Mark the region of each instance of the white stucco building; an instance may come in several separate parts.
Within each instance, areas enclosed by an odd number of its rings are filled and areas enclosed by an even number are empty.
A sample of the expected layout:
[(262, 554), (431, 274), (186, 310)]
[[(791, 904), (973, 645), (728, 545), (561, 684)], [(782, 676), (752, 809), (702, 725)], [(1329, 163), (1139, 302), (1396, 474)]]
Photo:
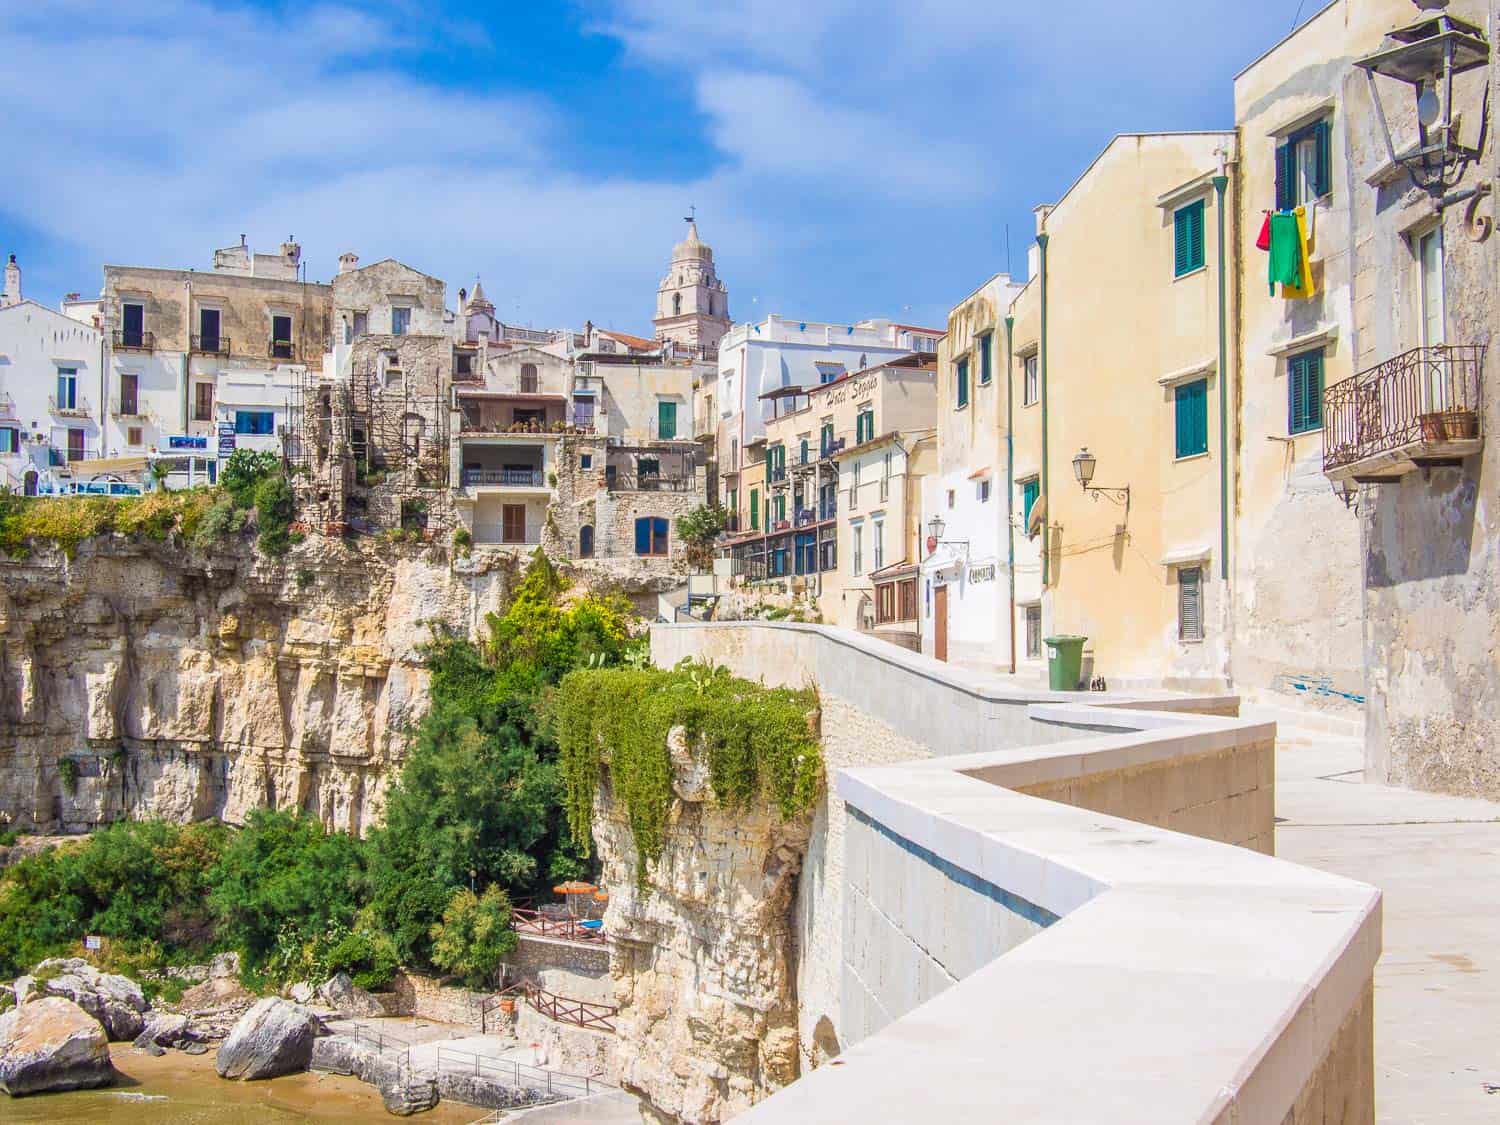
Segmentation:
[(102, 401), (103, 337), (99, 329), (22, 297), (20, 269), (12, 255), (6, 267), (4, 297), (0, 305), (0, 485), (21, 492), (50, 491), (71, 480), (70, 463), (97, 456), (100, 445), (99, 405)]

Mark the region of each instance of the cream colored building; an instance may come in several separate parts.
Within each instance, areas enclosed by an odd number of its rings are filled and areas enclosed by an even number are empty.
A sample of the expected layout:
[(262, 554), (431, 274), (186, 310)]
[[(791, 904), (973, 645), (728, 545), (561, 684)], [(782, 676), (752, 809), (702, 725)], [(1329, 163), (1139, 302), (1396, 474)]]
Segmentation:
[[(1118, 136), (1055, 205), (1039, 208), (1032, 277), (1001, 319), (999, 301), (1009, 289), (997, 278), (955, 310), (943, 351), (939, 411), (942, 483), (928, 491), (929, 514), (948, 524), (924, 574), (924, 615), (931, 615), (923, 639), (930, 651), (1007, 669), (1013, 635), (1017, 668), (1040, 668), (1046, 654), (1040, 638), (1058, 633), (1087, 635), (1085, 676), (1103, 674), (1113, 682), (1222, 684), (1227, 675), (1220, 502), (1223, 464), (1219, 416), (1219, 253), (1215, 178), (1234, 153), (1232, 132)], [(995, 513), (988, 525), (1007, 530), (1003, 544), (960, 532), (959, 496)], [(1005, 590), (1005, 614), (988, 651), (980, 644), (986, 626), (969, 602)], [(1086, 449), (1098, 472), (1087, 490), (1075, 478), (1074, 459)], [(1013, 601), (1006, 580), (1013, 548), (1015, 585)]]

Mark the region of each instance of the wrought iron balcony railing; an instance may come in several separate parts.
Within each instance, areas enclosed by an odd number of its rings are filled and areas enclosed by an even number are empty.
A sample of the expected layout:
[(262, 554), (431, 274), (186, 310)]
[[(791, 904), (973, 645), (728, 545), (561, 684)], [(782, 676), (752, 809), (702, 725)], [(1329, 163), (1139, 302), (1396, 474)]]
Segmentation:
[(155, 351), (155, 340), (153, 332), (141, 330), (119, 329), (112, 332), (112, 345), (115, 350), (128, 351)]
[(1464, 455), (1482, 437), (1483, 369), (1485, 347), (1478, 345), (1440, 345), (1412, 349), (1325, 389), (1323, 399), (1324, 473), (1357, 474), (1362, 466), (1370, 468), (1373, 476), (1397, 475), (1425, 460)]
[(467, 486), (474, 485), (537, 487), (543, 485), (544, 475), (541, 469), (464, 469), (462, 475), (463, 484)]
[(295, 358), (295, 350), (294, 342), (290, 340), (272, 338), (269, 340), (268, 353), (271, 358), (291, 360)]
[(61, 402), (55, 394), (49, 397), (50, 412), (57, 416), (80, 417), (91, 417), (91, 411), (87, 399), (80, 395), (74, 397), (71, 403)]
[(192, 335), (191, 340), (192, 353), (225, 357), (231, 356), (231, 341), (229, 337), (221, 335)]

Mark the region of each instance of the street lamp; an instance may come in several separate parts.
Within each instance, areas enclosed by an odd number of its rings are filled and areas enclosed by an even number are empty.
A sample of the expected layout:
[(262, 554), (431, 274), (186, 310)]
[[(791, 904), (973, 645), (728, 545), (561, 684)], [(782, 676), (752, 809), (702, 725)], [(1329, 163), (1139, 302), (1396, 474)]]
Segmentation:
[(927, 544), (929, 558), (936, 553), (938, 546), (945, 543), (951, 546), (962, 546), (964, 550), (964, 556), (967, 557), (969, 540), (945, 540), (946, 524), (940, 515), (934, 514), (928, 524), (928, 530), (929, 534)]
[(1097, 501), (1099, 494), (1105, 494), (1118, 503), (1122, 503), (1128, 511), (1130, 500), (1130, 486), (1120, 488), (1095, 486), (1092, 483), (1098, 459), (1088, 451), (1087, 447), (1082, 447), (1072, 460), (1075, 477), (1085, 492), (1091, 495)]
[[(1430, 12), (1413, 24), (1390, 33), (1376, 52), (1354, 63), (1365, 72), (1370, 97), (1391, 163), (1403, 167), (1413, 184), (1438, 199), (1439, 208), (1490, 192), (1491, 184), (1481, 183), (1463, 193), (1447, 194), (1460, 183), (1470, 163), (1480, 159), (1479, 148), (1462, 144), (1459, 138), (1461, 115), (1455, 113), (1454, 77), (1488, 65), (1491, 50), (1480, 29), (1440, 10), (1448, 0), (1414, 0), (1418, 7)], [(1408, 85), (1412, 93), (1417, 130), (1416, 142), (1399, 149), (1390, 127), (1376, 75)], [(1480, 109), (1479, 138), (1487, 133), (1488, 99)]]
[(945, 523), (939, 515), (934, 515), (929, 524), (929, 535), (935, 540), (941, 541), (946, 528)]

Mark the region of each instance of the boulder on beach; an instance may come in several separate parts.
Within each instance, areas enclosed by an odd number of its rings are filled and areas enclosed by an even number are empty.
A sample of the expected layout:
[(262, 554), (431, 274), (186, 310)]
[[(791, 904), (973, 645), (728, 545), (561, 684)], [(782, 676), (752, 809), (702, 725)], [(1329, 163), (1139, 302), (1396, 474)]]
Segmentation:
[(35, 999), (0, 1016), (0, 1089), (11, 1096), (99, 1087), (111, 1084), (116, 1079), (109, 1052), (108, 1039), (101, 1023), (76, 1003), (62, 997), (51, 996)]
[(111, 1041), (133, 1041), (141, 1032), (149, 1006), (139, 986), (124, 976), (102, 972), (81, 958), (44, 960), (33, 970), (35, 993), (60, 997), (73, 1001), (102, 1025)]
[(320, 1025), (313, 1013), (303, 1006), (275, 997), (269, 997), (259, 1001), (241, 1017), (219, 1049), (216, 1058), (216, 1070), (222, 1078), (251, 1080), (274, 1077), (307, 1070)]
[(154, 1046), (164, 1048), (177, 1046), (192, 1037), (188, 1029), (189, 1018), (186, 1014), (163, 1012), (155, 1012), (148, 1018), (142, 1031), (136, 1038), (133, 1045), (139, 1048)]
[(379, 1017), (385, 1014), (384, 1008), (369, 992), (354, 985), (348, 974), (340, 972), (322, 984), (317, 991), (317, 996), (342, 1017)]

